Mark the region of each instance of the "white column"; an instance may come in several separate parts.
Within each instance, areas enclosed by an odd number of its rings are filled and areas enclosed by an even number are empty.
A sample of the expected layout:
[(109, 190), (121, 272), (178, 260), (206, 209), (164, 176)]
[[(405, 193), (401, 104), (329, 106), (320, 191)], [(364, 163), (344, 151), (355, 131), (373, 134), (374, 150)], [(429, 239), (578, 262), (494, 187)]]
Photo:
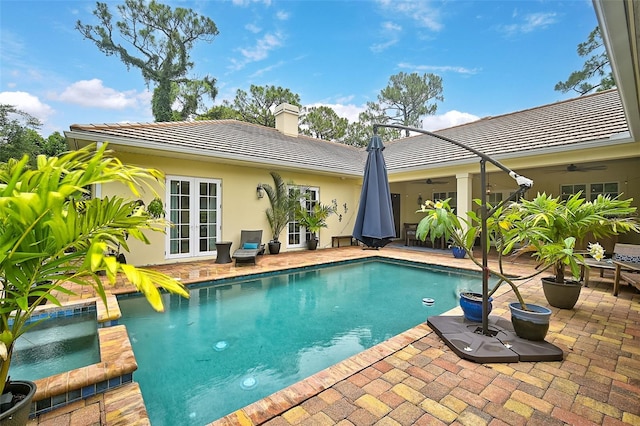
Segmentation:
[(473, 179), (471, 173), (462, 173), (456, 174), (457, 192), (457, 215), (466, 220), (467, 220), (466, 212), (474, 210), (473, 206), (472, 187)]

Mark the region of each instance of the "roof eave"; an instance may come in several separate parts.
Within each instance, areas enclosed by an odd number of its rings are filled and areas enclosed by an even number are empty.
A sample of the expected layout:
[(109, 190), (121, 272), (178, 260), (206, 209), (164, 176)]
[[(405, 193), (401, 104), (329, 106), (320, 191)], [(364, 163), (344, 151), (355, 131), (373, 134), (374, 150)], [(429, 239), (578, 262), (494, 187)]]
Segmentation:
[(640, 71), (639, 58), (640, 54), (637, 42), (639, 38), (638, 30), (640, 26), (640, 10), (636, 10), (638, 4), (632, 0), (617, 1), (593, 0), (594, 7), (614, 76), (619, 92), (627, 121), (632, 137), (637, 140), (640, 136)]

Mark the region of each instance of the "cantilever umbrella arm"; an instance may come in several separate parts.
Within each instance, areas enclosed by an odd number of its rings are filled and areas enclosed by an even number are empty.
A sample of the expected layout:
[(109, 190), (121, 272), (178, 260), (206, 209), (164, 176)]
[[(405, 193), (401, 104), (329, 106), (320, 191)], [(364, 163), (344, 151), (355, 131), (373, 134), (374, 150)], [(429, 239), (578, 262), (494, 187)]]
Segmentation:
[(519, 189), (506, 200), (496, 206), (489, 212), (487, 206), (486, 193), (482, 190), (481, 197), (481, 228), (482, 236), (481, 240), (482, 254), (482, 291), (483, 295), (482, 312), (482, 331), (483, 335), (489, 335), (488, 324), (488, 282), (489, 278), (488, 259), (488, 249), (486, 237), (487, 233), (487, 220), (494, 212), (506, 202), (513, 200), (522, 195), (525, 191), (533, 186), (533, 181), (516, 173), (496, 160), (477, 150), (453, 139), (433, 133), (423, 129), (413, 128), (407, 126), (391, 124), (373, 124), (373, 133), (376, 134), (379, 127), (392, 128), (411, 131), (428, 135), (455, 145), (464, 149), (480, 157), (481, 181), (481, 188), (486, 187), (486, 162), (489, 162), (505, 172), (517, 182)]
[(524, 186), (526, 190), (533, 186), (533, 181), (523, 176), (519, 175), (498, 161), (479, 151), (462, 143), (447, 137), (422, 129), (399, 125), (389, 124), (373, 124), (373, 131), (376, 135), (378, 127), (393, 128), (403, 130), (407, 130), (428, 135), (453, 144), (473, 153), (482, 159), (494, 165), (509, 174), (517, 183), (520, 187)]

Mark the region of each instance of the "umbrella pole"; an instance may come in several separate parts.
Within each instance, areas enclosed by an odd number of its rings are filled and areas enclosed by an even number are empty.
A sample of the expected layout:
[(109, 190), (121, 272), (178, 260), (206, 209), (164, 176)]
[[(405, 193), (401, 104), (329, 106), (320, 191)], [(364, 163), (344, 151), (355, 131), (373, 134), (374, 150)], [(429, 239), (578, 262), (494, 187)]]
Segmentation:
[(487, 195), (485, 190), (486, 186), (486, 161), (483, 157), (480, 161), (481, 177), (481, 239), (482, 261), (482, 335), (488, 335), (488, 283), (489, 279), (488, 258), (488, 252), (489, 246), (487, 224), (488, 217), (487, 200)]

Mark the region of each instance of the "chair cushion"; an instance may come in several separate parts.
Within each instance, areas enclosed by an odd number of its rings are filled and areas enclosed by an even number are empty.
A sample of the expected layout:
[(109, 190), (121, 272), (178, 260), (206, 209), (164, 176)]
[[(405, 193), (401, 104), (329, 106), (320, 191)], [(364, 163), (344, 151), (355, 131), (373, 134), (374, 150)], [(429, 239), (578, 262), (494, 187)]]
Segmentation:
[(243, 246), (243, 249), (257, 249), (258, 247), (258, 243), (255, 243), (245, 242)]
[(636, 263), (640, 263), (640, 256), (626, 255), (622, 254), (614, 253), (613, 258), (614, 260), (621, 261)]

